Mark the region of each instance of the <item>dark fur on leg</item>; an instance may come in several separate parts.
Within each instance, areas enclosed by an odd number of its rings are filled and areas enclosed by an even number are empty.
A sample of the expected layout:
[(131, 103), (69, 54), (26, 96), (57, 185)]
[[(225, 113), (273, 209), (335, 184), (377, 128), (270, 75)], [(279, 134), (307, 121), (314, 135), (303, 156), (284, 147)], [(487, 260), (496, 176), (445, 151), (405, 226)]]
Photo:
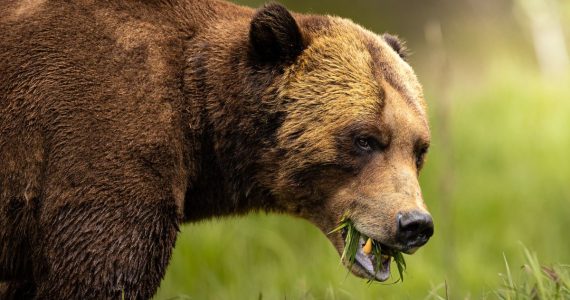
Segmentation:
[(175, 205), (166, 201), (155, 203), (141, 203), (132, 208), (120, 203), (113, 205), (95, 202), (63, 206), (57, 212), (45, 225), (45, 234), (43, 242), (43, 265), (36, 270), (39, 278), (37, 299), (122, 299), (149, 299), (156, 291), (163, 276), (174, 245), (180, 219)]

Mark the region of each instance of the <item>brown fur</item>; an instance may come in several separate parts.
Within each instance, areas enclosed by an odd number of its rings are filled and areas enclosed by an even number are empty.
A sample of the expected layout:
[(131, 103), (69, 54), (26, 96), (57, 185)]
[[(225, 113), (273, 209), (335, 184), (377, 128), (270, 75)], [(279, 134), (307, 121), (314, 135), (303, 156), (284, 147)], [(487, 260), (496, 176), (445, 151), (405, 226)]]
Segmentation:
[[(361, 232), (394, 246), (395, 217), (399, 212), (416, 209), (425, 210), (417, 181), (418, 165), (430, 140), (421, 88), (408, 64), (402, 60), (401, 44), (394, 38), (378, 36), (349, 21), (330, 16), (291, 15), (282, 7), (274, 4), (256, 11), (216, 0), (78, 1), (10, 0), (0, 4), (0, 236), (0, 297), (52, 299), (150, 298), (157, 289), (169, 259), (180, 222), (260, 210), (288, 213), (309, 219), (327, 233), (347, 211)], [(372, 153), (359, 153), (353, 140), (360, 135), (374, 137), (383, 145)], [(339, 234), (329, 236), (339, 251), (343, 245)]]

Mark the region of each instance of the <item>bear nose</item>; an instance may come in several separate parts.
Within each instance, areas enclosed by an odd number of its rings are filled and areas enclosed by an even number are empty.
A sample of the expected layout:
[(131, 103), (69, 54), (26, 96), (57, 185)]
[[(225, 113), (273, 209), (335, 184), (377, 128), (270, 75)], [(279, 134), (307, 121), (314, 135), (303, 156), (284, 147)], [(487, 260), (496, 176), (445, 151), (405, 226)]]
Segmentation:
[(432, 218), (428, 213), (417, 211), (412, 211), (404, 213), (398, 213), (398, 219), (397, 238), (406, 248), (415, 248), (424, 245), (434, 233), (434, 226)]

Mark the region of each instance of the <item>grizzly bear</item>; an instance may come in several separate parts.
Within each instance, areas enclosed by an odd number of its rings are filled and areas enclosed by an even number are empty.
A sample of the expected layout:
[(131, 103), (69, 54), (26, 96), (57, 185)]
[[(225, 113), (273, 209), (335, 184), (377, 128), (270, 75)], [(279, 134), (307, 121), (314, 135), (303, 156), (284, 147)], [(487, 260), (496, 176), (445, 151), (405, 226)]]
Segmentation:
[[(0, 6), (0, 278), (0, 298), (67, 299), (147, 299), (155, 293), (164, 274), (181, 223), (257, 211), (284, 213), (307, 219), (323, 231), (340, 254), (345, 246), (343, 232), (328, 234), (344, 216), (354, 223), (357, 230), (389, 249), (411, 253), (428, 241), (434, 229), (417, 180), (431, 139), (422, 89), (406, 59), (403, 45), (395, 36), (375, 34), (340, 17), (294, 14), (276, 3), (255, 10), (216, 0), (70, 0), (4, 0)], [(382, 256), (383, 271), (374, 272), (374, 257), (359, 255), (356, 262), (346, 266), (359, 277), (382, 281), (388, 279), (391, 257)]]

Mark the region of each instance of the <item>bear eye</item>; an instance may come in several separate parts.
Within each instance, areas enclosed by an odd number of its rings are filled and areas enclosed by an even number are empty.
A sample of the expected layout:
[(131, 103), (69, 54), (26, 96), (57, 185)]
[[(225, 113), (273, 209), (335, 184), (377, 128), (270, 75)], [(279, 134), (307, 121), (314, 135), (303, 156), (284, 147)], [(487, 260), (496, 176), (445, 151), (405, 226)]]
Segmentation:
[(428, 148), (426, 147), (424, 147), (422, 148), (416, 152), (416, 166), (419, 171), (422, 167), (425, 159), (426, 152), (427, 154)]
[(375, 143), (374, 139), (373, 138), (365, 137), (358, 137), (360, 138), (356, 138), (355, 143), (358, 148), (362, 151), (366, 152), (370, 152), (373, 151), (373, 146)]

